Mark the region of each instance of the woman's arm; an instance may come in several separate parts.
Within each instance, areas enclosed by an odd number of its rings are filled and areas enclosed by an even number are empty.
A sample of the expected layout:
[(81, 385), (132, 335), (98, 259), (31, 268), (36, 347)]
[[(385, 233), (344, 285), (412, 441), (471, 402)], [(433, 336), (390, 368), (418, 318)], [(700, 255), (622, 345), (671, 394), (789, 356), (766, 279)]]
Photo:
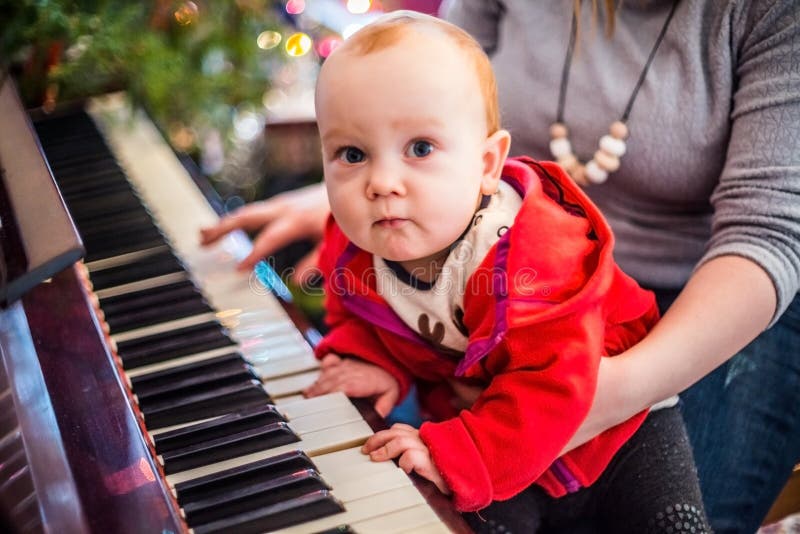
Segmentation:
[(705, 263), (696, 271), (674, 303), (654, 329), (639, 343), (627, 351), (613, 358), (602, 358), (596, 397), (587, 417), (564, 451), (571, 450), (603, 431), (631, 417), (643, 409), (682, 391), (702, 378), (745, 346), (766, 328), (775, 313), (777, 299), (774, 285), (765, 271), (753, 261), (739, 256), (720, 256)]

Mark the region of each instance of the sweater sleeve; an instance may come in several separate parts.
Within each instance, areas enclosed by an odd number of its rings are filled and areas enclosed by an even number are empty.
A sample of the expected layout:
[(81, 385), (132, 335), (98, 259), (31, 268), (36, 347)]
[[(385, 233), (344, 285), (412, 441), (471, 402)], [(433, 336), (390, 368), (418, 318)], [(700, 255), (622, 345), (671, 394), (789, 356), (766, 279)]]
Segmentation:
[(510, 498), (528, 486), (550, 467), (588, 412), (595, 391), (598, 365), (603, 344), (600, 306), (592, 306), (583, 313), (562, 315), (533, 327), (509, 329), (502, 345), (486, 358), (484, 365), (493, 376), (489, 385), (470, 410), (462, 411), (458, 417), (439, 423), (425, 423), (421, 429), (421, 437), (429, 448), (434, 461), (453, 492), (456, 507), (463, 511), (476, 510), (487, 506), (491, 501)]
[(800, 2), (741, 2), (742, 7), (732, 22), (733, 32), (732, 54), (735, 59), (735, 93), (731, 112), (732, 128), (724, 169), (711, 199), (714, 209), (711, 241), (699, 265), (722, 255), (741, 255), (760, 265), (771, 278), (777, 292), (777, 306), (773, 322), (779, 317), (800, 289), (800, 127), (800, 14)]

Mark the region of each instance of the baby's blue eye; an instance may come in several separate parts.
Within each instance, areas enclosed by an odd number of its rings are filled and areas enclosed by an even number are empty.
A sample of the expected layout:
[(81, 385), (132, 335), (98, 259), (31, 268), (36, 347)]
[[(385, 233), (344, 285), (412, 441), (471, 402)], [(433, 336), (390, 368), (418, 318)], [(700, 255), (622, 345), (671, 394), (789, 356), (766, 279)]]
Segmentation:
[(409, 148), (409, 156), (420, 158), (425, 157), (431, 154), (434, 148), (430, 142), (426, 141), (415, 141)]
[(365, 155), (363, 151), (357, 148), (350, 146), (352, 147), (346, 147), (341, 150), (340, 157), (342, 159), (346, 162), (352, 164), (360, 163), (365, 159)]

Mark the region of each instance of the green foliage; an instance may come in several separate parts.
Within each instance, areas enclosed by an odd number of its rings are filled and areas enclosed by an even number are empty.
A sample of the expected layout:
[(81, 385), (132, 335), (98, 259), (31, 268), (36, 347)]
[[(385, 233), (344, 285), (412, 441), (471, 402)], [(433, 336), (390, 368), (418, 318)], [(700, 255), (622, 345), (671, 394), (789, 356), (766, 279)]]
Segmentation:
[(269, 0), (218, 0), (130, 2), (118, 0), (0, 0), (0, 68), (11, 68), (18, 80), (23, 98), (29, 106), (41, 105), (49, 93), (60, 101), (85, 97), (119, 89), (126, 90), (134, 102), (144, 106), (165, 130), (177, 125), (190, 125), (195, 128), (214, 127), (224, 133), (229, 129), (233, 109), (241, 105), (258, 106), (274, 72), (284, 59), (281, 49), (263, 50), (256, 45), (256, 38), (264, 30), (282, 30)]

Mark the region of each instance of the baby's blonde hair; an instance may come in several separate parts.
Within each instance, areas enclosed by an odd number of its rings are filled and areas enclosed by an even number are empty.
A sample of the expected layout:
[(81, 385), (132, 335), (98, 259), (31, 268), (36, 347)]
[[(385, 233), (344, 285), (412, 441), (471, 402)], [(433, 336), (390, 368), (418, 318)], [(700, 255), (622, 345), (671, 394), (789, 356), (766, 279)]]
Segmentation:
[(465, 54), (475, 70), (484, 102), (488, 135), (493, 134), (500, 129), (500, 117), (495, 76), (489, 59), (477, 41), (463, 30), (454, 25), (431, 16), (409, 11), (396, 11), (382, 17), (364, 27), (351, 36), (342, 47), (352, 53), (364, 55), (379, 51), (395, 45), (415, 31), (424, 32), (434, 31), (448, 39)]

